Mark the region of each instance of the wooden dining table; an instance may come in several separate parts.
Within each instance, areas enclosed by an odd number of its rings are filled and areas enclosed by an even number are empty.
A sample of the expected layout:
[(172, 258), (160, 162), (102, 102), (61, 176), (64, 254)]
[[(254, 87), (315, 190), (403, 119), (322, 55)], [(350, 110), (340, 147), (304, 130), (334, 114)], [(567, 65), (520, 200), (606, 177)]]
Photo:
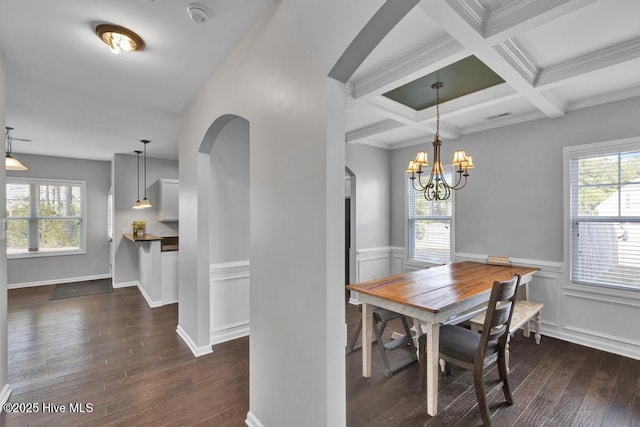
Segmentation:
[(521, 275), (521, 298), (527, 299), (527, 287), (538, 268), (522, 266), (494, 265), (468, 261), (462, 261), (346, 286), (352, 291), (358, 292), (358, 299), (362, 304), (362, 361), (363, 377), (371, 377), (371, 369), (373, 306), (384, 308), (413, 318), (417, 334), (426, 332), (426, 359), (427, 385), (426, 389), (427, 411), (430, 416), (437, 416), (438, 386), (439, 330), (441, 324), (454, 323), (472, 317), (486, 307), (494, 281), (504, 281), (510, 279), (516, 274)]

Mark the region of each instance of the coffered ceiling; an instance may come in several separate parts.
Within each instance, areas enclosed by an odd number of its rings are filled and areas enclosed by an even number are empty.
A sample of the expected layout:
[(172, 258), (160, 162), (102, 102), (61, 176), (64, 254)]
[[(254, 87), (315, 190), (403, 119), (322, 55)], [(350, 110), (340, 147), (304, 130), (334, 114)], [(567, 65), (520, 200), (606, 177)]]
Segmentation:
[[(445, 87), (441, 92), (441, 135), (450, 140), (466, 134), (540, 118), (561, 118), (570, 111), (612, 101), (640, 96), (640, 0), (422, 0), (377, 47), (348, 82), (347, 143), (362, 143), (390, 149), (418, 144), (430, 140), (435, 128), (435, 107), (422, 108), (433, 103), (431, 84), (444, 79)], [(476, 77), (446, 72), (452, 65), (473, 61), (475, 57), (500, 78), (489, 85), (470, 85), (468, 80)], [(405, 90), (411, 86), (412, 95), (387, 96)], [(473, 70), (472, 74), (486, 76), (483, 71)]]
[[(429, 141), (436, 125), (431, 82), (444, 79), (441, 136), (452, 140), (465, 134), (539, 118), (561, 118), (570, 111), (620, 99), (638, 97), (640, 107), (640, 0), (422, 0), (391, 32), (366, 59), (348, 83), (347, 128), (346, 141), (392, 149)], [(182, 109), (274, 0), (196, 0), (210, 12), (209, 22), (200, 25), (190, 21), (185, 8), (195, 0), (0, 0), (0, 48), (4, 52), (7, 84), (6, 124), (15, 128), (13, 137), (33, 139), (28, 143), (14, 143), (13, 152), (107, 160), (115, 153), (130, 153), (139, 148), (139, 139), (150, 139), (149, 156), (178, 159), (179, 115)], [(98, 22), (127, 26), (145, 39), (145, 51), (113, 56), (92, 31)], [(478, 64), (458, 67), (476, 61), (486, 71), (477, 71)], [(391, 96), (399, 89), (401, 97)]]

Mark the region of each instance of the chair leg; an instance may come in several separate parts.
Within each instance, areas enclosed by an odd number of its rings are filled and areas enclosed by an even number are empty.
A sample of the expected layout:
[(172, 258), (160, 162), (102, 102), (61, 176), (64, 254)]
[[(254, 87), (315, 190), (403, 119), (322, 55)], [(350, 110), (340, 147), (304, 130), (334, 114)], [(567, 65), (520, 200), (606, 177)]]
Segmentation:
[[(401, 318), (406, 336), (411, 337), (412, 337), (411, 331), (408, 325), (408, 323), (405, 316), (402, 316)], [(411, 350), (415, 355), (416, 351), (416, 348), (414, 344), (413, 339), (409, 340), (409, 345)]]
[(474, 367), (473, 374), (474, 383), (478, 404), (479, 409), (482, 419), (484, 426), (490, 426), (492, 425), (488, 406), (486, 401), (486, 397), (484, 389), (483, 376), (483, 370), (481, 366), (477, 367)]
[(348, 354), (354, 351), (355, 345), (357, 341), (359, 335), (360, 335), (362, 327), (362, 316), (360, 316), (360, 318), (357, 324), (355, 332), (351, 339), (350, 343), (347, 347), (347, 354)]
[(387, 377), (391, 377), (393, 373), (390, 366), (386, 353), (382, 339), (382, 333), (386, 326), (386, 322), (382, 322), (382, 326), (379, 330), (375, 320), (374, 321), (373, 330), (375, 335), (379, 350), (383, 360), (384, 368), (384, 375)]
[(497, 364), (498, 366), (499, 376), (503, 384), (502, 387), (505, 398), (508, 405), (513, 405), (513, 399), (511, 394), (509, 381), (508, 376), (508, 360), (505, 353), (500, 352), (498, 356)]

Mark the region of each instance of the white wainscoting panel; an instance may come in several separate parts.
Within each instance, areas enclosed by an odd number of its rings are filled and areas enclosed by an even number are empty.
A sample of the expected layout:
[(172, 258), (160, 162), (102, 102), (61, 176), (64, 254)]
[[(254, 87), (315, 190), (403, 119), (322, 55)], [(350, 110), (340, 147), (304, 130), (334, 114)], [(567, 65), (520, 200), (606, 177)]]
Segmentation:
[[(356, 250), (356, 283), (372, 280), (404, 272), (404, 248), (398, 247), (386, 246), (384, 247), (377, 247), (361, 249)], [(359, 304), (357, 292), (352, 292), (349, 302), (353, 304)]]
[(250, 283), (250, 264), (248, 260), (243, 261), (215, 264), (210, 265), (210, 341), (212, 345), (249, 335), (250, 328), (249, 309)]
[[(537, 267), (541, 270), (536, 273), (529, 287), (529, 299), (544, 303), (542, 314), (542, 334), (578, 344), (618, 354), (640, 360), (640, 329), (635, 328), (640, 311), (640, 295), (634, 291), (571, 284), (569, 274), (563, 263), (538, 260), (511, 258), (512, 264)], [(466, 260), (484, 262), (487, 255), (458, 253), (456, 259), (460, 261)]]

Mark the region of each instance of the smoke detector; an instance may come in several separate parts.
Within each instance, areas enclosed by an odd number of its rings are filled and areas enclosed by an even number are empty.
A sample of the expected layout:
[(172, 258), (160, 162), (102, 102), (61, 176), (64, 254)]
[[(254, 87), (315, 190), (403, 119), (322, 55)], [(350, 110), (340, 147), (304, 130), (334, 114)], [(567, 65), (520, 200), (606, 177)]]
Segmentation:
[(189, 16), (192, 21), (198, 24), (203, 24), (208, 20), (209, 16), (209, 12), (202, 6), (194, 3), (195, 4), (190, 4), (187, 8), (187, 12)]

